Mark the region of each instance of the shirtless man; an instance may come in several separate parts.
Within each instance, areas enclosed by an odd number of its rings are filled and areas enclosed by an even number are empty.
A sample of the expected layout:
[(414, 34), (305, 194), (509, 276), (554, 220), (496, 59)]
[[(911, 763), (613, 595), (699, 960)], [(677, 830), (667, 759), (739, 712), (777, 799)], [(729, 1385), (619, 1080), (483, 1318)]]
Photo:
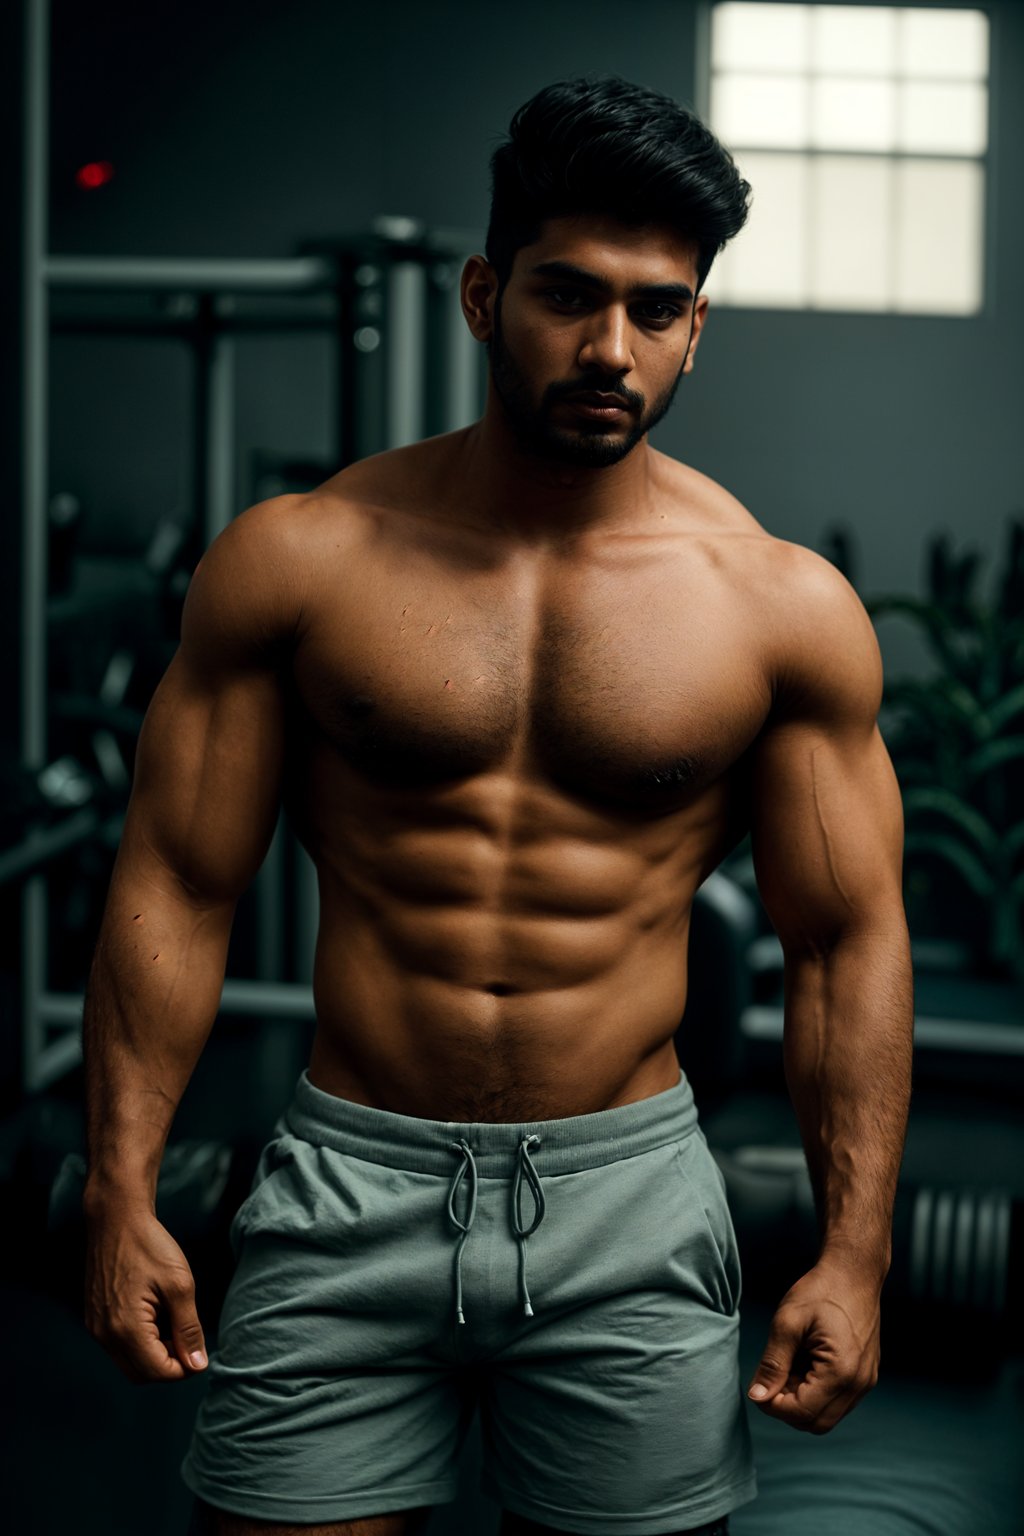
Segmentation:
[(157, 1171), (172, 1117), (216, 1015), (234, 906), (263, 859), (283, 798), (320, 875), (321, 919), (314, 974), (318, 1026), (310, 1062), (232, 1229), (238, 1260), (185, 1473), (207, 1531), (406, 1534), (455, 1492), (453, 1466), (475, 1400), (482, 1411), (486, 1488), (504, 1508), (504, 1534), (718, 1532), (755, 1490), (736, 1351), (740, 1275), (728, 1212), (672, 1043), (685, 1002), (688, 917), (696, 889), (750, 827), (760, 887), (786, 954), (785, 1066), (822, 1218), (820, 1258), (783, 1296), (748, 1395), (767, 1414), (815, 1434), (831, 1430), (877, 1379), (879, 1308), (909, 1093), (912, 982), (901, 894), (901, 800), (876, 724), (882, 673), (872, 626), (844, 578), (814, 553), (771, 537), (722, 487), (650, 448), (646, 435), (692, 367), (708, 308), (700, 289), (717, 249), (743, 224), (748, 188), (708, 130), (673, 103), (620, 81), (550, 86), (520, 111), (497, 154), (487, 257), (470, 258), (461, 284), (465, 318), (491, 359), (487, 410), (475, 426), (350, 466), (314, 493), (253, 506), (216, 540), (195, 572), (179, 650), (153, 701), (139, 744), (134, 791), (98, 946), (85, 1020), (90, 1123), (88, 1324), (133, 1379), (174, 1382), (208, 1366), (188, 1262), (153, 1214)]

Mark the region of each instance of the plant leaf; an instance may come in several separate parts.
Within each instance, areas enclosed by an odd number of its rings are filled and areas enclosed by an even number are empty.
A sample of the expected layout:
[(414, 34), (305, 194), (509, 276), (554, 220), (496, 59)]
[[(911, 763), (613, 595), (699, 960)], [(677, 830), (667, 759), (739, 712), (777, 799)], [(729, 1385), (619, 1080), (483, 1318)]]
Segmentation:
[(868, 600), (865, 605), (870, 616), (899, 615), (917, 622), (924, 630), (938, 656), (949, 672), (959, 675), (959, 668), (951, 641), (954, 633), (954, 626), (943, 608), (935, 602), (897, 594), (891, 594)]
[(998, 857), (1001, 841), (998, 833), (990, 825), (982, 814), (949, 791), (939, 787), (910, 789), (903, 796), (904, 812), (908, 819), (919, 813), (940, 815), (952, 821), (956, 827), (968, 835), (991, 860)]
[(989, 872), (971, 849), (946, 834), (929, 831), (911, 832), (905, 836), (904, 847), (906, 853), (931, 853), (950, 865), (956, 870), (975, 893), (984, 898), (989, 898), (996, 889), (996, 883)]
[(933, 760), (899, 755), (898, 747), (891, 750), (894, 764), (901, 786), (909, 784), (920, 783), (928, 787), (935, 787), (936, 768)]
[(988, 709), (988, 718), (993, 734), (997, 734), (1017, 713), (1024, 711), (1024, 683), (1013, 688)]
[(1024, 757), (1024, 735), (1016, 735), (988, 742), (968, 757), (965, 767), (971, 778), (975, 779), (1015, 759)]
[(1005, 569), (999, 596), (999, 606), (1004, 616), (1012, 619), (1024, 610), (1024, 522), (1019, 517), (1009, 521)]
[(895, 700), (919, 701), (926, 702), (937, 698), (945, 704), (966, 716), (976, 714), (981, 707), (970, 690), (957, 680), (945, 674), (936, 674), (927, 678), (904, 678), (891, 681), (887, 690), (888, 696)]
[(887, 707), (927, 718), (945, 732), (948, 728), (966, 727), (973, 734), (980, 734), (977, 723), (982, 717), (982, 711), (969, 690), (951, 680), (945, 679), (923, 682), (914, 678), (894, 681), (885, 689), (885, 702)]

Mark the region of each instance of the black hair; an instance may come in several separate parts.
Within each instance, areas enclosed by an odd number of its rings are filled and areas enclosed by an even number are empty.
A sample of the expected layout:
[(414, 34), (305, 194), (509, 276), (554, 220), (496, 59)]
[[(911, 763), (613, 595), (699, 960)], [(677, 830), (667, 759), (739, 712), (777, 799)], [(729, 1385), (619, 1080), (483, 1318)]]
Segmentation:
[(513, 114), (508, 138), (492, 154), (492, 200), (485, 252), (503, 287), (510, 275), (516, 251), (538, 239), (544, 219), (575, 214), (603, 214), (632, 226), (669, 225), (698, 245), (699, 284), (703, 283), (718, 252), (746, 221), (750, 186), (740, 175), (730, 154), (695, 114), (662, 94), (616, 77), (568, 79), (545, 87)]

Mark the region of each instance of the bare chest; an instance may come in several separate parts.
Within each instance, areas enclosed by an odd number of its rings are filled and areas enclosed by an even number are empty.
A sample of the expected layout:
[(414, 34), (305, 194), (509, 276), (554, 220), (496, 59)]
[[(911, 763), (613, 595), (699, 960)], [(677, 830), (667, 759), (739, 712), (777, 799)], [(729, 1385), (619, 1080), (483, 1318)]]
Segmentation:
[(687, 575), (648, 558), (612, 572), (605, 568), (475, 573), (379, 568), (339, 590), (338, 601), (317, 614), (295, 658), (295, 682), (299, 699), (323, 747), (339, 754), (355, 772), (381, 785), (423, 790), (516, 764), (518, 771), (542, 776), (566, 793), (644, 813), (674, 810), (722, 775), (748, 746), (765, 718), (769, 695), (749, 615), (721, 578), (703, 569)]

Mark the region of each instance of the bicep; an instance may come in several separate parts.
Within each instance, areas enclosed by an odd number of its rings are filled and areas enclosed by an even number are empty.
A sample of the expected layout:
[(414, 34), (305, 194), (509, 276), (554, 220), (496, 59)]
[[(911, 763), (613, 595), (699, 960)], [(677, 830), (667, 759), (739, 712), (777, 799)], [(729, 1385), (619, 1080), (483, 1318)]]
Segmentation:
[(155, 694), (140, 735), (133, 788), (123, 839), (124, 857), (152, 865), (157, 879), (161, 870), (193, 896), (211, 902), (233, 901), (252, 880), (269, 846), (279, 811), (284, 735), (284, 706), (279, 680), (271, 670), (201, 675), (180, 650)]
[(902, 809), (898, 785), (882, 737), (873, 721), (838, 726), (811, 721), (790, 721), (766, 733), (754, 760), (752, 848), (759, 887), (767, 910), (785, 949), (815, 952), (826, 948), (845, 932), (864, 931), (901, 901)]
[(877, 723), (882, 689), (881, 656), (870, 620), (847, 582), (817, 557), (808, 556), (804, 590), (793, 604), (788, 651), (773, 714), (753, 752), (752, 844), (758, 882), (765, 905), (785, 948), (812, 954), (826, 951), (843, 933), (863, 932), (889, 920), (901, 899), (903, 822), (899, 787)]
[(289, 590), (260, 542), (259, 524), (255, 530), (235, 525), (212, 546), (197, 569), (186, 603), (181, 646), (155, 693), (140, 734), (133, 788), (118, 865), (129, 865), (153, 879), (168, 878), (200, 903), (234, 902), (253, 878), (271, 841), (279, 810), (285, 739), (285, 701), (279, 665), (293, 619)]

